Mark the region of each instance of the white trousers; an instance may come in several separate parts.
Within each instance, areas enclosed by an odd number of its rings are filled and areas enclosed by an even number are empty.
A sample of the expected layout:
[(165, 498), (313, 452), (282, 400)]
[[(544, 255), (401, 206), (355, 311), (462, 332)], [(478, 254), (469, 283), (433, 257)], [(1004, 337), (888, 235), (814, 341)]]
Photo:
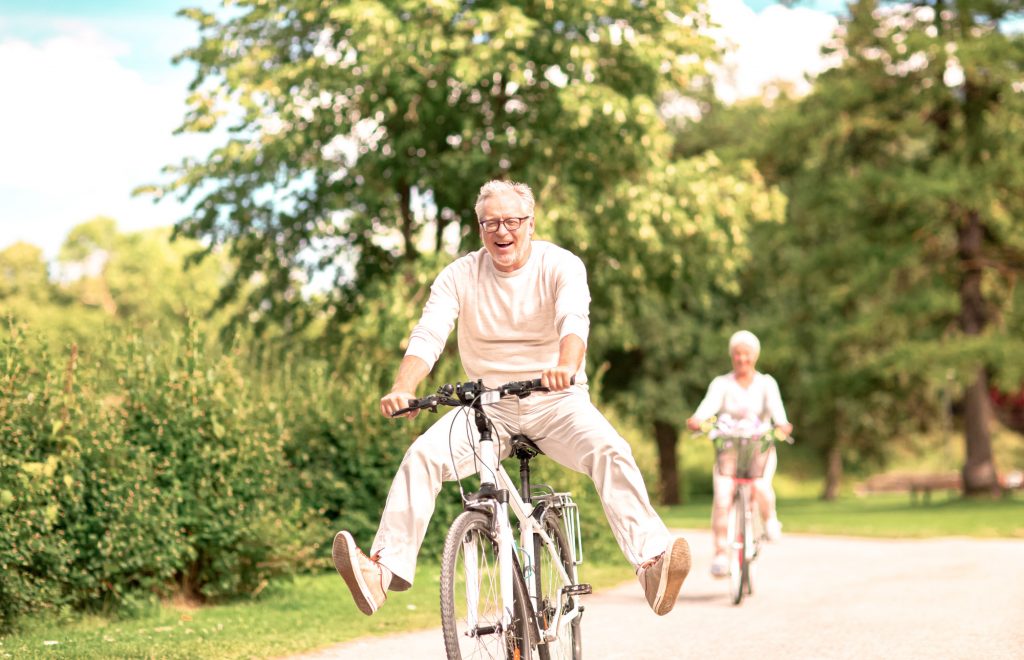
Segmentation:
[[(717, 555), (727, 552), (728, 516), (735, 492), (735, 483), (732, 477), (720, 475), (717, 465), (713, 468), (713, 489), (712, 526), (714, 550)], [(769, 450), (762, 476), (753, 482), (753, 497), (760, 509), (763, 521), (775, 516), (776, 504), (776, 496), (771, 483), (777, 468), (777, 451), (773, 445)]]
[[(562, 392), (536, 393), (522, 399), (508, 398), (485, 408), (496, 430), (496, 450), (502, 459), (510, 454), (510, 435), (523, 434), (534, 440), (545, 455), (561, 465), (586, 474), (593, 480), (612, 531), (624, 555), (635, 566), (666, 551), (670, 540), (668, 530), (651, 505), (643, 479), (629, 446), (591, 402), (586, 388), (576, 386)], [(404, 457), (392, 484), (371, 551), (394, 575), (390, 589), (398, 591), (408, 589), (413, 581), (418, 553), (443, 482), (475, 475), (474, 445), (479, 437), (472, 412), (464, 409), (452, 409), (413, 442)]]

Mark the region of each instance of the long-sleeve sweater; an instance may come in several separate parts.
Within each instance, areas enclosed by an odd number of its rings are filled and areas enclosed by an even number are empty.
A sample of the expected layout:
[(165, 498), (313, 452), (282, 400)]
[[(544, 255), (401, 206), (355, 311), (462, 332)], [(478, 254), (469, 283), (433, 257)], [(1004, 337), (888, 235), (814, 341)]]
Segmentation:
[[(485, 248), (458, 258), (443, 270), (434, 281), (420, 320), (411, 333), (406, 354), (422, 358), (430, 368), (435, 364), (456, 321), (459, 353), (466, 375), (473, 380), (482, 379), (487, 386), (495, 386), (508, 381), (538, 378), (542, 371), (558, 364), (560, 339), (572, 333), (586, 343), (588, 338), (590, 295), (583, 262), (570, 252), (549, 242), (533, 240), (528, 263), (513, 272), (498, 272)], [(578, 384), (586, 382), (585, 359), (575, 376)]]
[(779, 388), (774, 378), (756, 371), (749, 387), (743, 387), (731, 372), (714, 378), (704, 398), (693, 415), (696, 419), (702, 421), (714, 415), (727, 415), (736, 420), (749, 419), (770, 420), (776, 425), (788, 423)]

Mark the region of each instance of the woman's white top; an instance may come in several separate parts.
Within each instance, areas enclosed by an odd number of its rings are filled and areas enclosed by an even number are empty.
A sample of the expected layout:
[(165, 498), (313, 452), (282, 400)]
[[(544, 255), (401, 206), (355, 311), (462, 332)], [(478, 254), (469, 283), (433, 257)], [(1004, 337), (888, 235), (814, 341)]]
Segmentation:
[(750, 384), (745, 387), (738, 382), (734, 374), (731, 372), (714, 378), (705, 396), (693, 416), (701, 422), (713, 416), (727, 415), (736, 420), (755, 419), (765, 422), (770, 421), (776, 425), (788, 423), (779, 388), (774, 378), (756, 371)]

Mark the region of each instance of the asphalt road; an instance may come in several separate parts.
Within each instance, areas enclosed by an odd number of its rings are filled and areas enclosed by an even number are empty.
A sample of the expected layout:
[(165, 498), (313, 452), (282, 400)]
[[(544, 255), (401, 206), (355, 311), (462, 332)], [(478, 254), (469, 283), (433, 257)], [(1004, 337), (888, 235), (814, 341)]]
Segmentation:
[[(651, 613), (637, 584), (632, 582), (586, 597), (583, 624), (583, 651), (588, 660), (631, 660), (677, 658), (798, 658), (821, 659), (906, 658), (994, 660), (1024, 659), (1024, 540), (985, 540), (957, 538), (922, 540), (896, 540), (786, 535), (781, 542), (768, 546), (758, 562), (754, 594), (737, 607), (728, 599), (726, 582), (709, 577), (710, 543), (707, 531), (683, 531), (693, 548), (694, 566), (674, 610), (662, 618)], [(439, 629), (353, 641), (300, 656), (303, 660), (406, 660), (411, 657), (444, 658), (443, 640)]]

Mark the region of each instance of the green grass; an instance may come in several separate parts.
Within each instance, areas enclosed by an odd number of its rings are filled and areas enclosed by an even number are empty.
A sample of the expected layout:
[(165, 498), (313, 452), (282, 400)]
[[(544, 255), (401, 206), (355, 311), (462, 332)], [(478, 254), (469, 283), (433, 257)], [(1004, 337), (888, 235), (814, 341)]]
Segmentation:
[[(359, 613), (340, 578), (334, 573), (300, 577), (267, 590), (255, 601), (198, 608), (183, 608), (170, 605), (155, 606), (138, 616), (124, 620), (93, 616), (64, 620), (39, 618), (28, 621), (19, 634), (0, 638), (0, 658), (233, 658), (272, 657), (302, 652), (369, 635), (377, 635), (440, 626), (438, 567), (423, 564), (417, 571), (416, 585), (408, 592), (391, 593), (385, 607), (371, 618)], [(600, 590), (632, 578), (632, 568), (623, 561), (612, 565), (583, 563), (580, 577)]]
[[(849, 495), (832, 502), (825, 502), (813, 497), (779, 497), (778, 510), (786, 532), (900, 538), (915, 538), (947, 536), (994, 537), (1024, 538), (1024, 498), (1020, 495), (1000, 500), (982, 499), (968, 499), (936, 493), (930, 503), (912, 503), (908, 494), (879, 495), (861, 498)], [(706, 528), (710, 526), (710, 499), (702, 499), (680, 506), (662, 508), (660, 512), (670, 527)]]

